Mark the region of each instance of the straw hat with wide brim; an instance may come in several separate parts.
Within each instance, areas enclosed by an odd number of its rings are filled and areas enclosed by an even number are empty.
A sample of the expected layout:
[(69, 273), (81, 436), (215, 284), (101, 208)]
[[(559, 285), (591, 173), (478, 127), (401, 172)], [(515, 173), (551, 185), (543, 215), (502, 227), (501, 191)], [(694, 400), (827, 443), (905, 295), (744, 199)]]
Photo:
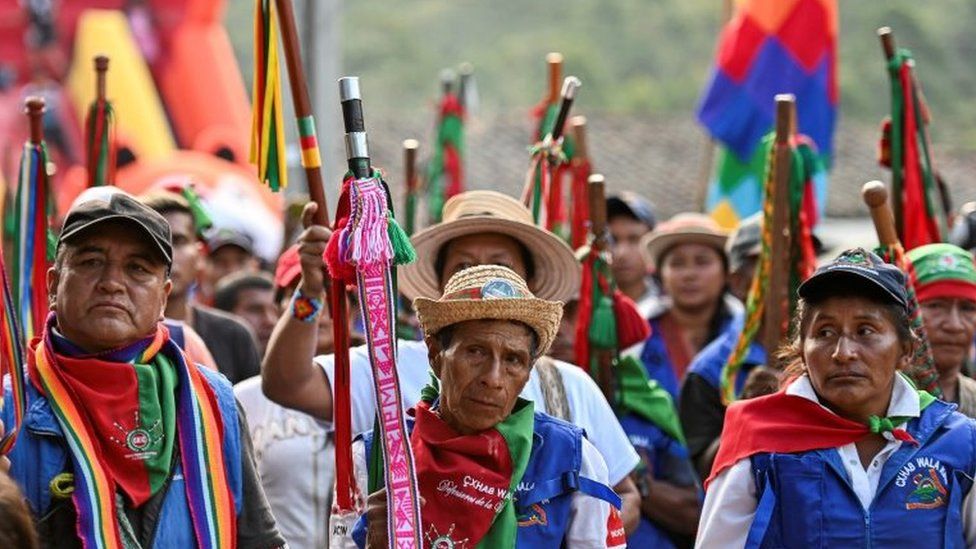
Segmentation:
[(535, 356), (542, 356), (548, 351), (556, 335), (562, 315), (562, 303), (538, 298), (530, 292), (524, 280), (509, 268), (494, 265), (479, 265), (461, 271), (451, 276), (440, 299), (418, 298), (412, 301), (425, 335), (432, 336), (451, 325), (474, 320), (503, 320), (520, 322), (530, 327), (539, 338)]
[(645, 235), (642, 241), (648, 260), (653, 267), (659, 268), (662, 255), (676, 245), (690, 243), (702, 244), (716, 249), (720, 254), (725, 255), (725, 245), (728, 238), (728, 231), (717, 224), (715, 220), (704, 214), (687, 212), (677, 214), (667, 221), (662, 223), (652, 232)]
[(533, 224), (530, 211), (516, 199), (494, 191), (478, 190), (465, 192), (454, 196), (445, 203), (442, 222), (417, 233), (410, 239), (419, 257), (416, 262), (399, 268), (399, 290), (410, 300), (420, 297), (432, 297), (441, 295), (438, 273), (434, 269), (439, 250), (452, 239), (475, 234), (493, 233), (510, 236), (524, 245), (531, 256), (534, 264), (533, 287), (538, 298), (566, 301), (579, 292), (581, 268), (568, 245), (555, 235)]

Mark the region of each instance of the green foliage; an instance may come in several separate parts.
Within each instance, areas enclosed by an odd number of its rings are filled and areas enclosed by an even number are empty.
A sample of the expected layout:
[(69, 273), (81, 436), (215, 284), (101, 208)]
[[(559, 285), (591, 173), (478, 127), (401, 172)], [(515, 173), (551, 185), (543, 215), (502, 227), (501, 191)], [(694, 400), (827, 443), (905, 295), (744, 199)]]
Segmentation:
[[(475, 2), (470, 0), (360, 0), (341, 3), (343, 62), (346, 72), (358, 74), (369, 84), (371, 112), (431, 109), (438, 92), (438, 72), (468, 60), (475, 65), (483, 112), (528, 111), (545, 93), (545, 53), (558, 50), (566, 56), (566, 72), (578, 75), (585, 83), (579, 99), (580, 111), (650, 115), (692, 113), (711, 70), (723, 6), (722, 0), (561, 0)], [(918, 74), (933, 112), (933, 140), (961, 139), (976, 143), (976, 111), (968, 107), (976, 89), (976, 78), (971, 61), (976, 53), (976, 40), (968, 27), (976, 18), (976, 3), (969, 0), (942, 0), (932, 5), (912, 0), (840, 0), (840, 68), (842, 117), (872, 124), (888, 112), (887, 78), (875, 29), (886, 24), (894, 29), (897, 43), (912, 50), (918, 64)], [(251, 3), (237, 0), (228, 4), (228, 25), (246, 77), (250, 75)]]

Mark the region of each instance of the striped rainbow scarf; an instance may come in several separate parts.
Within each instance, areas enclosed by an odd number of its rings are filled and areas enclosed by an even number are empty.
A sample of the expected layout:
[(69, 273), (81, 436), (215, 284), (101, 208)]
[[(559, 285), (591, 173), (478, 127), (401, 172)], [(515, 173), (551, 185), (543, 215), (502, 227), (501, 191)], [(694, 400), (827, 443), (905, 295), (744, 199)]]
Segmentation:
[[(170, 339), (168, 330), (161, 323), (146, 347), (136, 358), (136, 362), (145, 363), (167, 357), (176, 367), (179, 379), (176, 403), (177, 434), (189, 508), (197, 545), (202, 549), (236, 547), (236, 519), (234, 502), (228, 483), (222, 450), (223, 426), (215, 394), (197, 368), (190, 366), (182, 352)], [(120, 533), (116, 504), (117, 484), (103, 465), (100, 445), (82, 411), (83, 403), (75, 402), (58, 368), (58, 357), (52, 344), (57, 317), (53, 313), (48, 316), (43, 337), (31, 341), (28, 365), (31, 380), (48, 400), (63, 431), (71, 453), (75, 480), (73, 499), (78, 515), (78, 534), (85, 549), (114, 549), (123, 547)], [(115, 352), (97, 358), (115, 358)]]

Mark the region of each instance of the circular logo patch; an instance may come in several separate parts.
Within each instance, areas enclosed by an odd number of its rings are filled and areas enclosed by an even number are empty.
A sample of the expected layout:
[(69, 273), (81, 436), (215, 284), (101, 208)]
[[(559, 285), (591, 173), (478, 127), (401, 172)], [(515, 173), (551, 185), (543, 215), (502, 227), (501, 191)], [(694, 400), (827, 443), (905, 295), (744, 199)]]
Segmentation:
[(149, 433), (144, 429), (135, 429), (129, 432), (126, 438), (126, 443), (129, 448), (134, 451), (144, 451), (149, 447), (151, 440)]
[(502, 279), (494, 279), (485, 283), (482, 287), (481, 293), (483, 299), (516, 298), (523, 296), (510, 281)]

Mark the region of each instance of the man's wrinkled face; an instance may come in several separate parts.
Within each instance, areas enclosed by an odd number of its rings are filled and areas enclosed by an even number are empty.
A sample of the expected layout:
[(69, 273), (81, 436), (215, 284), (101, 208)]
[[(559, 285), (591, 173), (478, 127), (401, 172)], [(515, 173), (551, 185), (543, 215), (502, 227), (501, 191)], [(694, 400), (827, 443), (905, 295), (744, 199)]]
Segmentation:
[(453, 337), (446, 348), (442, 348), (436, 337), (428, 338), (431, 366), (441, 382), (440, 412), (445, 422), (461, 434), (472, 434), (494, 427), (510, 415), (518, 397), (529, 378), (534, 361), (532, 357), (533, 334), (527, 326), (516, 322), (500, 320), (474, 320), (453, 325)]
[(101, 224), (76, 236), (60, 250), (60, 261), (47, 272), (47, 288), (58, 319), (58, 327), (62, 334), (74, 343), (89, 352), (96, 352), (117, 348), (152, 334), (162, 316), (172, 284), (167, 277), (165, 264), (158, 250), (144, 233), (125, 222), (110, 222)]
[(620, 285), (628, 286), (646, 277), (648, 273), (648, 267), (642, 253), (640, 243), (642, 237), (651, 230), (645, 223), (624, 215), (618, 215), (608, 220), (608, 226), (612, 239), (612, 269), (615, 279)]
[[(484, 265), (499, 265), (509, 268), (524, 279), (527, 275), (527, 267), (523, 258), (518, 241), (509, 236), (496, 233), (477, 233), (454, 238), (445, 244), (445, 259), (442, 271), (439, 275), (441, 291), (450, 278), (454, 274), (470, 267)], [(526, 280), (530, 290), (534, 290), (533, 280)]]
[(976, 334), (976, 301), (960, 298), (939, 297), (925, 300), (920, 304), (925, 331), (929, 339), (935, 364), (939, 371), (949, 371), (961, 367), (967, 359)]
[(201, 246), (196, 236), (195, 224), (192, 216), (183, 212), (174, 211), (162, 214), (171, 227), (173, 250), (173, 262), (171, 275), (174, 299), (186, 295), (199, 273), (201, 266)]
[(260, 350), (263, 354), (278, 318), (278, 310), (274, 300), (274, 292), (272, 288), (246, 288), (238, 293), (236, 305), (231, 312), (243, 318), (251, 327), (257, 336)]

